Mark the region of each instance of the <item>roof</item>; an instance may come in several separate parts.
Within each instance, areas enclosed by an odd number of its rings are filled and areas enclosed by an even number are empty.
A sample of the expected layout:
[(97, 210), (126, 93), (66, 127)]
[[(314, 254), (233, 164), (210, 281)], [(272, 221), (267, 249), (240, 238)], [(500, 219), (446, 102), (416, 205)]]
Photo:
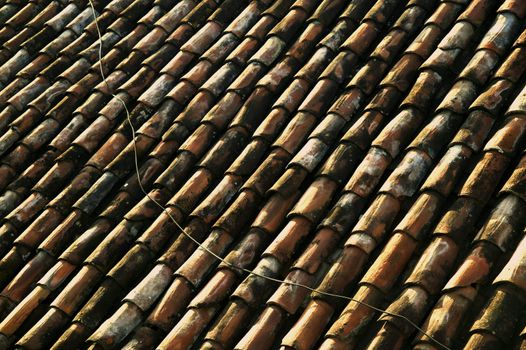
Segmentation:
[[(327, 349), (512, 349), (526, 346), (526, 99), (526, 2), (519, 0), (352, 0), (119, 0), (94, 2), (97, 23), (87, 0), (0, 0), (0, 348), (49, 349)], [(141, 184), (136, 177), (135, 155), (140, 169)], [(99, 62), (98, 22), (103, 60)]]

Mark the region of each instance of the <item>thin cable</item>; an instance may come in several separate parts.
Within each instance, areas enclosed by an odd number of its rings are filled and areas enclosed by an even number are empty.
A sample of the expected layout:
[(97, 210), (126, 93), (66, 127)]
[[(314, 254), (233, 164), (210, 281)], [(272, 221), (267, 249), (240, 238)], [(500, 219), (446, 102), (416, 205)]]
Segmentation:
[(102, 41), (102, 35), (98, 23), (98, 17), (92, 0), (88, 0), (91, 8), (99, 40), (98, 61), (101, 77), (105, 84), (111, 96), (118, 100), (122, 104), (125, 111), (132, 135), (134, 154), (134, 160), (135, 170), (139, 186), (144, 195), (161, 209), (170, 219), (182, 233), (199, 247), (225, 265), (233, 269), (239, 270), (251, 275), (265, 279), (276, 283), (285, 284), (298, 287), (326, 296), (352, 301), (378, 312), (397, 318), (402, 319), (422, 334), (438, 345), (447, 350), (451, 350), (450, 348), (427, 333), (414, 322), (404, 315), (396, 314), (348, 296), (325, 292), (312, 287), (295, 282), (283, 280), (263, 275), (252, 270), (234, 265), (223, 258), (203, 245), (196, 239), (186, 232), (184, 229), (166, 208), (148, 193), (143, 186), (140, 176), (140, 171), (136, 141), (136, 131), (133, 125), (128, 109), (124, 100), (112, 93), (112, 89), (106, 79), (103, 68)]

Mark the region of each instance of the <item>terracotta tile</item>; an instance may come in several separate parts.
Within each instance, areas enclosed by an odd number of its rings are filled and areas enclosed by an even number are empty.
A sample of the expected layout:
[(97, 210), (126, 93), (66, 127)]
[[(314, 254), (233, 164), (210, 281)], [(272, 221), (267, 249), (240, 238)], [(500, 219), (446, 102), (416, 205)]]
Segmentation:
[(367, 149), (370, 144), (372, 139), (376, 136), (381, 126), (383, 126), (384, 116), (382, 113), (373, 110), (364, 112), (350, 127), (340, 140), (344, 142), (347, 141), (363, 150)]
[(100, 286), (84, 305), (74, 318), (74, 321), (77, 321), (83, 324), (90, 329), (96, 329), (116, 308), (120, 299), (124, 296), (123, 290), (118, 285), (118, 284), (111, 279), (104, 279)]
[(485, 151), (495, 151), (501, 153), (508, 154), (512, 154), (517, 151), (518, 145), (524, 137), (526, 125), (525, 121), (521, 118), (517, 117), (511, 117), (492, 137), (486, 144), (484, 148)]
[(144, 326), (140, 326), (134, 332), (129, 341), (126, 342), (121, 348), (126, 350), (137, 349), (144, 350), (153, 347), (158, 344), (161, 340), (161, 338), (157, 331), (149, 327)]
[[(107, 234), (111, 228), (111, 223), (106, 219), (100, 219), (96, 221), (71, 243), (60, 256), (60, 258), (77, 265), (83, 261), (101, 240), (104, 234)], [(58, 234), (52, 233), (49, 238), (44, 241), (43, 245), (46, 246), (64, 248), (61, 240), (61, 234), (68, 233), (71, 225), (75, 225), (77, 218), (73, 215), (71, 215), (70, 220), (65, 221), (64, 225), (59, 226), (56, 230)], [(73, 226), (73, 229), (78, 229), (74, 226)]]
[[(128, 221), (124, 221), (110, 232), (89, 256), (86, 260), (87, 263), (92, 264), (103, 271), (107, 271), (123, 254), (131, 245), (131, 243), (144, 225), (141, 223), (136, 223)], [(95, 231), (94, 234), (99, 233)]]
[(139, 242), (145, 245), (150, 250), (155, 253), (159, 252), (170, 237), (176, 232), (178, 232), (176, 225), (172, 222), (172, 218), (181, 221), (184, 214), (177, 209), (172, 207), (169, 207), (157, 216), (154, 221), (137, 240)]
[[(265, 232), (258, 229), (252, 228), (248, 232), (224, 258), (226, 262), (221, 262), (218, 267), (218, 272), (214, 276), (214, 280), (216, 275), (225, 276), (225, 281), (233, 279), (233, 276), (230, 276), (231, 272), (241, 276), (243, 272), (239, 268), (247, 268), (253, 265), (263, 249), (268, 240)], [(204, 300), (208, 296), (202, 292), (199, 294)]]
[[(455, 339), (455, 335), (456, 327), (460, 327), (462, 324), (462, 317), (467, 310), (469, 310), (470, 302), (458, 294), (449, 294), (441, 297), (434, 308), (429, 317), (424, 324), (429, 334), (447, 346), (452, 346), (452, 343)], [(419, 341), (417, 346), (424, 347), (431, 342), (426, 336), (419, 336)]]
[[(364, 56), (368, 50), (369, 46), (373, 43), (379, 33), (379, 28), (378, 24), (373, 21), (367, 21), (361, 23), (359, 27), (352, 33), (342, 45), (343, 48), (351, 51), (355, 54), (359, 56)], [(372, 9), (369, 13), (375, 13)]]
[[(466, 112), (468, 107), (475, 98), (477, 93), (476, 89), (476, 85), (472, 82), (468, 80), (459, 80), (453, 85), (442, 101), (437, 108), (437, 112), (443, 109), (446, 109), (455, 113), (461, 114)], [(476, 66), (481, 68), (481, 65)]]
[[(509, 159), (501, 153), (491, 152), (486, 152), (481, 160), (477, 164), (470, 175), (466, 180), (459, 194), (462, 195), (479, 200), (483, 203), (487, 202), (509, 163)], [(483, 172), (485, 176), (481, 176)]]
[(222, 66), (205, 81), (202, 85), (202, 89), (212, 94), (213, 97), (219, 97), (227, 88), (231, 84), (241, 71), (237, 66), (229, 62)]
[[(275, 283), (255, 275), (249, 275), (236, 289), (232, 294), (232, 298), (239, 298), (245, 303), (252, 307), (256, 307), (266, 300), (273, 291), (276, 286)], [(276, 259), (270, 256), (265, 256), (259, 260), (259, 261), (253, 270), (259, 274), (276, 278), (282, 267), (280, 262)], [(244, 314), (239, 316), (244, 317)]]
[(80, 347), (85, 345), (84, 341), (91, 333), (89, 329), (85, 326), (78, 322), (73, 322), (53, 345), (52, 348), (56, 350)]
[[(225, 58), (226, 64), (231, 64), (238, 69), (245, 66), (248, 60), (257, 50), (260, 43), (256, 38), (250, 37), (250, 30), (246, 38)], [(259, 22), (265, 24), (261, 29), (257, 25), (252, 28), (252, 30), (256, 29), (260, 29), (263, 37), (267, 33), (270, 28), (267, 27), (273, 24), (271, 19), (268, 20), (269, 23), (261, 22), (265, 17)]]
[[(321, 141), (317, 138), (312, 138), (306, 143), (291, 161), (289, 166), (295, 165), (299, 165), (305, 169), (309, 172), (313, 172), (314, 170), (322, 160), (324, 156), (328, 149), (327, 144)], [(330, 126), (334, 126), (333, 122)], [(324, 130), (330, 132), (326, 129)]]
[(268, 149), (269, 145), (264, 139), (260, 138), (255, 138), (249, 143), (226, 171), (226, 173), (231, 173), (236, 175), (245, 177), (249, 177), (257, 167)]
[[(345, 57), (351, 57), (352, 61), (352, 54), (342, 56), (341, 59), (335, 60), (333, 59), (334, 53), (326, 47), (319, 47), (305, 63), (303, 67), (299, 67), (298, 72), (294, 75), (295, 79), (292, 84), (292, 85), (297, 84), (303, 85), (307, 84), (314, 84), (319, 75), (320, 78), (325, 78), (334, 79), (333, 74), (342, 73), (337, 69), (328, 68), (328, 65), (333, 66), (336, 68), (340, 67), (340, 64), (346, 65), (349, 62), (342, 59)], [(337, 32), (335, 41), (335, 45), (344, 40), (340, 32)], [(296, 89), (290, 85), (286, 90), (291, 90), (291, 94)], [(297, 101), (287, 101), (290, 103), (298, 103), (302, 100)], [(296, 80), (303, 80), (303, 82), (299, 82)], [(287, 97), (282, 95), (283, 99)], [(293, 62), (297, 62), (294, 59)]]
[(55, 307), (72, 317), (80, 307), (87, 297), (89, 297), (95, 288), (95, 284), (99, 282), (102, 277), (102, 275), (97, 269), (89, 265), (87, 265), (82, 267), (74, 277), (69, 281), (65, 287), (53, 301), (52, 300), (51, 306)]
[(295, 217), (290, 219), (274, 240), (267, 248), (263, 254), (271, 256), (277, 259), (281, 263), (285, 263), (291, 259), (293, 254), (296, 250), (304, 237), (308, 235), (311, 228), (311, 223), (306, 219), (302, 217)]
[(187, 15), (196, 5), (195, 1), (190, 0), (185, 0), (175, 4), (172, 8), (168, 7), (168, 10), (165, 15), (158, 20), (155, 24), (161, 27), (167, 32), (172, 32), (180, 22), (186, 14)]
[[(178, 147), (189, 135), (190, 131), (182, 122), (177, 121), (171, 124), (173, 125), (163, 134), (162, 140), (151, 153), (152, 156), (156, 156), (165, 163), (170, 163), (164, 160), (165, 154), (170, 155), (174, 154)], [(177, 145), (176, 149), (169, 151), (164, 149), (168, 146), (166, 144), (170, 143), (170, 140), (172, 145)]]
[(383, 150), (376, 147), (372, 147), (362, 162), (353, 174), (345, 186), (345, 191), (351, 191), (363, 198), (368, 197), (379, 182), (381, 176), (391, 161), (391, 157)]
[[(351, 80), (347, 87), (357, 87), (367, 95), (371, 94), (376, 88), (376, 84), (380, 81), (383, 75), (389, 66), (381, 59), (373, 58), (366, 63), (354, 76)], [(385, 49), (391, 49), (389, 46)], [(381, 49), (377, 46), (377, 50)]]
[(238, 277), (232, 270), (222, 269), (216, 272), (208, 281), (194, 298), (189, 305), (189, 308), (205, 308), (214, 305), (220, 305), (228, 296)]
[(180, 149), (188, 152), (192, 154), (196, 158), (200, 158), (203, 154), (207, 148), (216, 136), (216, 131), (212, 125), (208, 124), (202, 124), (186, 141), (186, 142), (181, 145)]
[(501, 80), (496, 82), (477, 98), (472, 105), (472, 108), (482, 108), (486, 110), (493, 115), (497, 115), (503, 106), (503, 102), (509, 98), (511, 94), (512, 85), (509, 81), (505, 80)]
[(0, 228), (0, 235), (2, 243), (0, 246), (1, 250), (2, 248), (2, 253), (5, 254), (7, 253), (9, 249), (11, 244), (16, 237), (18, 233), (16, 228), (10, 223), (9, 222), (5, 222)]
[[(189, 152), (185, 151), (178, 154), (175, 158), (163, 173), (159, 176), (155, 182), (155, 184), (159, 185), (164, 188), (171, 192), (176, 192), (176, 191), (183, 181), (184, 176), (187, 176), (189, 172), (195, 161), (194, 156)], [(174, 171), (177, 170), (178, 172)]]
[(279, 308), (270, 306), (262, 313), (256, 323), (244, 336), (236, 345), (234, 349), (263, 349), (270, 348), (273, 344), (276, 335), (275, 324), (279, 325), (283, 318), (283, 314)]
[[(309, 58), (311, 51), (322, 37), (322, 34), (324, 34), (324, 25), (319, 22), (310, 22), (297, 39), (287, 51), (287, 56), (296, 60), (302, 62)], [(334, 19), (334, 14), (327, 12), (326, 15), (326, 22), (331, 15)], [(341, 2), (339, 5), (341, 6)]]
[(270, 36), (263, 44), (257, 52), (255, 52), (248, 62), (256, 61), (268, 67), (277, 60), (277, 59), (284, 50), (286, 45), (286, 42), (276, 36)]
[(292, 195), (285, 198), (279, 194), (275, 194), (270, 197), (264, 206), (263, 206), (251, 225), (252, 227), (256, 227), (270, 233), (276, 232), (282, 224), (285, 217), (297, 197), (297, 192)]
[(351, 192), (342, 195), (334, 205), (320, 225), (329, 227), (337, 232), (341, 235), (346, 234), (356, 222), (365, 204), (363, 199), (357, 195)]
[[(386, 311), (403, 315), (415, 322), (420, 322), (426, 313), (427, 304), (429, 303), (429, 297), (425, 291), (421, 288), (416, 286), (412, 286), (405, 289), (398, 297), (387, 309)], [(379, 321), (389, 321), (385, 324), (393, 324), (402, 334), (396, 336), (396, 338), (403, 334), (409, 334), (412, 330), (411, 326), (408, 326), (402, 319), (393, 317), (383, 313)], [(383, 330), (380, 330), (372, 344), (381, 336)], [(390, 333), (388, 331), (386, 335)]]
[[(408, 263), (417, 246), (417, 242), (412, 237), (402, 233), (397, 233), (391, 237), (385, 247), (361, 280), (359, 283), (371, 285), (377, 288), (381, 291), (387, 294), (391, 289), (398, 278), (403, 272), (405, 267)], [(397, 264), (392, 264), (392, 261), (397, 261)]]
[(359, 161), (362, 157), (362, 152), (352, 143), (339, 144), (335, 149), (322, 164), (320, 169), (316, 172), (320, 175), (326, 176), (341, 185), (348, 179), (356, 167)]
[(218, 220), (215, 222), (214, 227), (219, 227), (235, 237), (244, 229), (256, 214), (261, 200), (255, 192), (244, 190), (238, 195), (234, 201)]
[(228, 88), (228, 91), (232, 91), (236, 93), (242, 97), (242, 98), (246, 98), (250, 93), (253, 87), (259, 79), (260, 79), (264, 72), (264, 66), (258, 62), (254, 61), (249, 63), (236, 79), (232, 82)]
[(22, 346), (29, 349), (37, 349), (43, 347), (49, 346), (54, 336), (57, 336), (57, 328), (66, 325), (68, 321), (68, 317), (58, 309), (50, 308), (46, 314), (17, 342), (17, 346)]
[(323, 342), (321, 344), (319, 348), (325, 350), (332, 350), (347, 349), (349, 345), (349, 343), (337, 338), (325, 338)]
[(96, 330), (93, 332), (87, 340), (87, 342), (95, 342), (98, 344), (104, 344), (106, 346), (111, 346), (115, 344), (119, 344), (129, 332), (139, 324), (141, 320), (141, 312), (134, 304), (128, 303), (124, 303), (121, 307)]
[(3, 131), (7, 127), (10, 122), (15, 119), (18, 112), (13, 106), (9, 105), (7, 105), (0, 113), (0, 127)]
[[(325, 64), (328, 66), (321, 72), (320, 78), (325, 78), (335, 83), (343, 83), (348, 77), (358, 60), (358, 55), (350, 51), (341, 52), (329, 62)], [(314, 66), (310, 67), (306, 66), (302, 68), (298, 74), (300, 77), (305, 78), (306, 73), (313, 71), (318, 67)], [(329, 54), (328, 52), (323, 56), (317, 59), (319, 60), (328, 61), (329, 57), (324, 57)], [(314, 80), (314, 78), (310, 76), (310, 80)], [(314, 61), (313, 64), (318, 62)]]
[[(360, 89), (355, 87), (351, 87), (336, 100), (329, 109), (329, 113), (333, 113), (337, 114), (347, 122), (348, 122), (354, 117), (356, 112), (361, 108), (361, 104), (366, 96)], [(352, 86), (355, 82), (353, 79), (348, 86)], [(366, 89), (362, 85), (360, 88)], [(359, 78), (359, 75), (354, 76)]]
[(302, 142), (314, 125), (315, 121), (315, 117), (309, 113), (301, 112), (297, 114), (285, 128), (278, 139), (275, 141), (274, 145), (282, 148), (291, 154), (294, 154), (296, 149), (300, 146), (300, 142)]
[(211, 147), (207, 153), (201, 160), (198, 165), (206, 168), (212, 171), (216, 175), (223, 173), (232, 162), (247, 142), (247, 138), (248, 136), (245, 129), (241, 127), (237, 127), (233, 127), (228, 129), (218, 141), (215, 145)]
[(273, 99), (272, 93), (265, 87), (261, 86), (257, 86), (238, 112), (232, 122), (230, 123), (230, 127), (241, 126), (251, 132), (257, 128), (265, 118), (266, 114), (265, 112), (270, 109)]
[[(278, 98), (274, 104), (274, 107), (280, 107), (284, 109), (289, 113), (293, 113), (299, 105), (304, 96), (307, 94), (309, 86), (308, 82), (302, 79), (295, 79), (287, 88)], [(274, 108), (271, 113), (278, 113), (279, 109)]]
[[(158, 260), (160, 263), (164, 263), (174, 270), (181, 266), (197, 247), (193, 240), (191, 240), (185, 235), (179, 235), (172, 241), (165, 252)], [(194, 217), (185, 227), (185, 232), (196, 240), (202, 242), (210, 231), (209, 227), (201, 220)]]
[(240, 38), (257, 22), (258, 18), (266, 7), (266, 5), (258, 2), (249, 2), (246, 6), (237, 17), (230, 22), (225, 22), (229, 25), (225, 29), (224, 33), (231, 33), (237, 37)]
[(322, 300), (312, 300), (309, 304), (304, 312), (297, 322), (283, 338), (281, 341), (281, 345), (291, 347), (297, 349), (310, 349), (317, 341), (322, 334), (325, 326), (330, 319), (334, 311), (333, 307), (329, 304)]
[[(178, 268), (175, 274), (182, 276), (187, 280), (195, 287), (196, 287), (202, 284), (203, 280), (211, 271), (215, 266), (217, 259), (209, 254), (204, 248), (198, 247), (188, 258), (182, 266)], [(217, 229), (212, 231), (212, 232), (204, 242), (203, 240), (203, 246), (209, 250), (219, 255), (223, 255), (233, 241), (233, 237)]]
[(30, 315), (41, 302), (48, 297), (50, 293), (47, 289), (37, 286), (6, 316), (0, 324), (0, 330), (2, 334), (9, 336), (13, 335), (21, 326), (22, 324)]
[(203, 119), (203, 123), (209, 123), (215, 127), (220, 130), (224, 130), (228, 123), (230, 123), (233, 118), (242, 105), (243, 97), (238, 92), (228, 91), (223, 97), (206, 115)]
[(517, 62), (525, 57), (526, 53), (526, 49), (522, 47), (518, 47), (513, 49), (506, 60), (503, 62), (495, 73), (496, 78), (508, 79), (512, 82), (516, 82), (520, 75), (520, 72), (522, 72), (522, 67), (513, 63), (513, 62)]
[(244, 302), (234, 299), (226, 305), (223, 312), (211, 327), (209, 332), (206, 334), (205, 339), (223, 345), (223, 347), (233, 347), (235, 343), (244, 333), (240, 333), (248, 326), (245, 321), (250, 316), (250, 310)]
[[(413, 87), (410, 91), (408, 95), (404, 100), (402, 104), (412, 106), (421, 110), (425, 110), (427, 106), (431, 103), (438, 88), (443, 79), (441, 75), (430, 70), (424, 70), (418, 77)], [(424, 67), (426, 62), (425, 61), (422, 67)], [(430, 59), (434, 57), (431, 55)]]
[(136, 244), (131, 248), (127, 252), (108, 273), (109, 276), (119, 284), (122, 288), (129, 288), (137, 283), (140, 277), (140, 273), (144, 267), (153, 260), (153, 253), (141, 244)]
[[(471, 333), (489, 333), (496, 336), (504, 346), (511, 345), (510, 341), (519, 330), (520, 324), (520, 308), (524, 306), (524, 301), (516, 294), (510, 291), (498, 288), (492, 294), (483, 310), (474, 323), (470, 330)], [(468, 349), (473, 348), (471, 338), (466, 345)], [(491, 333), (486, 331), (491, 329)]]
[(188, 180), (185, 184), (167, 204), (176, 206), (185, 213), (188, 214), (197, 206), (199, 200), (208, 189), (212, 182), (212, 173), (205, 168), (196, 171)]
[[(339, 257), (329, 270), (318, 287), (319, 291), (337, 294), (345, 293), (361, 272), (367, 259), (368, 254), (361, 249), (353, 245), (349, 245), (343, 249), (341, 254)], [(333, 298), (314, 292), (313, 297), (317, 299), (325, 299), (331, 304), (337, 305), (341, 300)]]
[[(327, 332), (324, 340), (320, 347), (322, 349), (335, 349), (346, 348), (355, 346), (364, 332), (376, 315), (375, 311), (365, 306), (353, 301), (351, 301), (345, 308), (334, 324), (330, 328)], [(383, 297), (377, 289), (367, 286), (361, 286), (354, 297), (359, 301), (376, 306), (381, 307), (383, 303)]]
[(232, 199), (239, 189), (241, 184), (240, 179), (232, 175), (226, 175), (221, 181), (199, 206), (196, 207), (190, 215), (199, 217), (204, 220), (208, 224), (212, 224), (218, 217)]
[(388, 193), (398, 198), (411, 197), (416, 193), (422, 180), (426, 177), (431, 165), (431, 160), (426, 153), (415, 150), (409, 150), (392, 173), (386, 180), (383, 185), (378, 191)]
[(522, 199), (524, 195), (523, 185), (524, 187), (523, 181), (525, 168), (524, 165), (525, 161), (524, 157), (522, 157), (510, 177), (506, 182), (503, 187), (501, 191), (506, 192), (512, 193)]
[(422, 190), (432, 190), (437, 192), (446, 198), (457, 185), (462, 176), (463, 165), (467, 164), (473, 153), (471, 149), (463, 145), (454, 145), (448, 149), (431, 172), (425, 181), (422, 186)]
[(268, 193), (274, 193), (276, 192), (284, 196), (288, 196), (298, 190), (309, 173), (302, 167), (295, 165), (291, 165), (283, 174), (268, 191)]
[(446, 284), (444, 288), (446, 292), (458, 289), (458, 293), (465, 299), (470, 301), (474, 301), (478, 286), (486, 283), (493, 267), (493, 262), (497, 260), (500, 253), (497, 248), (485, 242), (477, 244), (470, 252)]
[(526, 245), (526, 241), (522, 239), (515, 251), (509, 260), (506, 265), (500, 272), (495, 279), (493, 283), (508, 282), (524, 290), (526, 286), (526, 279), (523, 272), (524, 271), (523, 267), (525, 263), (524, 250), (524, 246)]
[(461, 77), (469, 79), (475, 83), (480, 84), (484, 83), (489, 78), (490, 74), (496, 67), (499, 60), (499, 56), (495, 52), (488, 50), (482, 50), (476, 52), (473, 57), (468, 64), (463, 70), (460, 74)]
[(184, 51), (190, 52), (196, 55), (201, 55), (218, 36), (221, 32), (221, 25), (213, 21), (210, 21), (203, 25), (203, 27), (184, 44), (181, 46), (181, 50)]
[(311, 15), (310, 20), (314, 19), (320, 21), (324, 25), (329, 25), (332, 18), (335, 18), (342, 11), (344, 3), (340, 1), (330, 3), (332, 2), (327, 2), (321, 3), (315, 10), (313, 14)]
[(15, 242), (23, 244), (28, 247), (32, 248), (36, 248), (53, 229), (62, 221), (63, 217), (60, 212), (53, 208), (46, 208), (35, 221), (32, 222), (20, 235), (15, 241)]
[(482, 147), (484, 142), (489, 134), (494, 122), (494, 120), (490, 114), (484, 111), (478, 110), (474, 110), (469, 115), (460, 128), (452, 141), (452, 144), (461, 143), (459, 144), (467, 146), (471, 149), (478, 152)]
[[(229, 53), (236, 49), (242, 36), (236, 36), (234, 33), (226, 32), (229, 29), (227, 28), (224, 34), (212, 45), (201, 55), (201, 59), (205, 59), (215, 65), (220, 64), (224, 60), (225, 60)], [(247, 30), (244, 27), (243, 30)]]
[(453, 240), (445, 236), (435, 237), (423, 253), (411, 274), (404, 283), (409, 284), (415, 284), (425, 289), (427, 293), (433, 294), (439, 291), (453, 266), (456, 256), (458, 253), (458, 248)]
[(34, 287), (36, 282), (43, 276), (52, 265), (53, 261), (52, 257), (43, 252), (39, 252), (22, 267), (24, 268), (11, 271), (11, 281), (2, 291), (2, 296), (9, 298), (9, 300), (17, 303), (21, 302)]
[(382, 130), (372, 143), (372, 145), (380, 148), (381, 149), (393, 158), (397, 157), (402, 149), (408, 142), (409, 137), (415, 132), (423, 117), (423, 115), (415, 109), (404, 109), (393, 118)]
[(519, 2), (515, 1), (506, 1), (498, 8), (498, 12), (505, 12), (509, 11), (513, 13), (519, 17), (519, 18), (523, 18), (524, 17), (524, 13), (526, 10), (523, 5)]
[(159, 349), (185, 349), (193, 345), (195, 341), (202, 332), (205, 326), (213, 317), (214, 308), (189, 309), (183, 317), (158, 346)]
[[(281, 283), (277, 290), (270, 298), (267, 303), (267, 305), (277, 305), (289, 314), (295, 314), (311, 292), (307, 289), (294, 285), (290, 285), (285, 283)], [(311, 275), (301, 270), (295, 269), (289, 272), (286, 278), (287, 281), (298, 283), (306, 286), (315, 287), (315, 283), (317, 282), (317, 276)]]
[[(501, 56), (503, 55), (519, 33), (520, 28), (518, 24), (520, 20), (510, 13), (499, 13), (496, 17), (493, 26), (488, 31), (485, 37), (478, 46), (481, 48), (491, 49)], [(525, 9), (521, 9), (518, 13), (519, 17), (523, 17), (525, 13)]]
[(184, 75), (183, 75), (181, 79), (185, 80), (191, 83), (194, 87), (198, 87), (211, 75), (213, 64), (205, 60), (201, 60), (195, 65)]
[[(13, 279), (13, 275), (23, 267), (27, 260), (27, 256), (32, 252), (23, 246), (19, 245), (15, 245), (9, 250), (5, 253), (0, 262), (0, 264), (2, 271), (0, 278), (1, 285), (4, 287), (9, 284), (12, 279)], [(33, 267), (38, 268), (38, 265), (34, 265)]]
[(178, 319), (191, 298), (192, 290), (190, 285), (182, 278), (176, 278), (153, 309), (147, 319), (148, 323), (162, 329), (167, 332), (171, 329)]
[(39, 214), (44, 207), (47, 201), (46, 197), (37, 192), (34, 192), (28, 197), (16, 208), (8, 214), (5, 218), (12, 224), (19, 229), (23, 227), (31, 220), (35, 218)]
[(508, 251), (511, 242), (525, 224), (522, 221), (522, 213), (525, 209), (521, 200), (515, 196), (509, 195), (501, 197), (475, 238), (475, 240), (479, 240), (488, 241), (494, 244), (503, 251)]
[(474, 333), (469, 339), (465, 347), (467, 349), (486, 349), (503, 347), (504, 345), (502, 341), (494, 335), (486, 333)]
[(308, 14), (304, 9), (296, 8), (292, 8), (277, 25), (269, 32), (269, 36), (275, 35), (280, 38), (286, 42), (290, 42), (292, 38), (298, 31), (301, 27)]
[(269, 155), (254, 172), (245, 183), (243, 187), (254, 191), (263, 196), (281, 174), (290, 159), (289, 154), (281, 149), (278, 148), (271, 152)]
[(382, 240), (384, 236), (396, 217), (400, 209), (400, 203), (395, 197), (385, 194), (380, 194), (371, 204), (367, 211), (363, 215), (353, 229), (353, 233), (363, 233), (371, 238), (378, 243)]
[[(511, 257), (516, 236), (522, 231), (522, 186), (522, 164), (517, 153), (522, 144), (523, 94), (519, 93), (497, 127), (492, 124), (500, 118), (522, 75), (523, 35), (515, 41), (523, 7), (510, 0), (496, 13), (496, 4), (484, 0), (470, 3), (410, 1), (404, 11), (397, 2), (315, 2), (311, 0), (264, 2), (125, 1), (98, 7), (109, 90), (98, 74), (96, 29), (88, 8), (49, 5), (7, 42), (0, 55), (3, 60), (0, 99), (7, 103), (0, 116), (0, 128), (6, 130), (1, 186), (8, 189), (0, 199), (0, 210), (9, 220), (2, 225), (3, 249), (0, 279), (10, 297), (33, 305), (30, 317), (3, 295), (0, 313), (23, 316), (13, 337), (0, 340), (30, 347), (80, 348), (95, 330), (90, 349), (118, 346), (149, 349), (162, 341), (167, 331), (182, 335), (186, 345), (218, 349), (233, 348), (247, 331), (251, 334), (238, 347), (263, 345), (259, 337), (274, 345), (341, 349), (356, 346), (395, 349), (414, 343), (416, 349), (434, 345), (397, 319), (385, 317), (365, 334), (375, 313), (352, 302), (337, 320), (331, 316), (343, 307), (341, 301), (314, 292), (314, 301), (331, 305), (330, 319), (319, 320), (311, 306), (299, 315), (309, 292), (248, 275), (228, 264), (244, 266), (273, 277), (285, 277), (314, 286), (324, 274), (320, 289), (354, 296), (383, 307), (382, 293), (398, 293), (399, 276), (410, 276), (392, 307), (419, 323), (431, 316), (427, 326), (432, 335), (456, 347), (469, 337), (468, 346), (503, 347), (503, 333), (489, 336), (494, 324), (469, 332), (462, 321), (497, 290), (515, 295), (521, 282), (504, 280), (478, 294), (469, 281), (484, 284), (502, 271), (498, 256)], [(138, 132), (139, 168), (146, 187), (191, 234), (225, 257), (229, 263), (219, 263), (179, 232), (166, 213), (142, 195), (131, 165), (133, 146), (121, 104), (109, 94), (115, 90), (126, 100)], [(54, 291), (51, 309), (30, 293), (34, 283)], [(422, 252), (414, 246), (425, 239), (438, 220), (430, 245)], [(164, 296), (174, 270), (181, 267), (179, 278)], [(8, 21), (25, 4), (1, 12)], [(465, 255), (474, 233), (482, 225), (471, 252)], [(41, 196), (40, 206), (28, 205), (30, 197)], [(495, 267), (495, 271), (483, 270), (476, 260)], [(458, 287), (442, 289), (447, 280), (456, 281)], [(499, 194), (495, 192), (503, 177), (509, 178)], [(500, 313), (492, 306), (483, 318)], [(276, 318), (258, 317), (272, 309)], [(344, 93), (337, 85), (350, 81)], [(417, 302), (404, 301), (411, 292)], [(117, 301), (132, 289), (126, 302)], [(393, 265), (393, 254), (404, 255)], [(491, 132), (493, 137), (478, 155)], [(439, 114), (431, 112), (439, 101)], [(433, 296), (443, 296), (435, 306)], [(384, 237), (394, 229), (385, 246)]]

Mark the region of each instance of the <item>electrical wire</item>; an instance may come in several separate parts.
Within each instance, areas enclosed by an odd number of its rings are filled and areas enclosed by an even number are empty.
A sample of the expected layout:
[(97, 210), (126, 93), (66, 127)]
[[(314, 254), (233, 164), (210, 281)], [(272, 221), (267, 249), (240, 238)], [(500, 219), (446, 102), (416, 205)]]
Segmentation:
[(111, 88), (106, 78), (103, 67), (103, 59), (102, 48), (103, 50), (102, 35), (98, 23), (98, 16), (92, 0), (88, 0), (91, 8), (98, 36), (99, 45), (98, 56), (98, 61), (101, 77), (112, 97), (118, 100), (122, 105), (125, 111), (128, 123), (130, 127), (134, 152), (134, 165), (139, 187), (145, 196), (162, 210), (185, 236), (206, 252), (225, 265), (233, 269), (239, 270), (251, 275), (277, 283), (298, 287), (322, 295), (354, 302), (380, 313), (403, 320), (423, 335), (439, 346), (447, 350), (451, 350), (450, 348), (430, 335), (406, 316), (391, 312), (348, 296), (326, 292), (311, 287), (297, 282), (283, 280), (267, 276), (249, 269), (237, 266), (227, 261), (223, 258), (203, 245), (188, 233), (184, 229), (166, 208), (148, 193), (143, 186), (140, 176), (140, 171), (136, 141), (136, 131), (134, 127), (125, 101), (113, 93)]

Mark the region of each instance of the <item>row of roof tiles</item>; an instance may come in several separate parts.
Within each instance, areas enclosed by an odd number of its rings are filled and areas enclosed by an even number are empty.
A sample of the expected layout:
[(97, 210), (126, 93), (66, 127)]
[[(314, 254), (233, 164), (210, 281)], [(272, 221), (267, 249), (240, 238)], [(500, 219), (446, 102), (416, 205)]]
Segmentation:
[[(1, 335), (4, 348), (13, 344), (26, 348), (137, 348), (184, 349), (194, 346), (206, 348), (350, 348), (440, 347), (401, 319), (320, 293), (242, 273), (231, 265), (347, 296), (407, 317), (444, 345), (487, 349), (521, 343), (516, 338), (525, 319), (517, 305), (525, 303), (524, 244), (518, 243), (525, 225), (521, 154), (524, 143), (524, 19), (526, 8), (519, 1), (408, 1), (275, 1), (118, 1), (96, 6), (102, 31), (104, 82), (98, 67), (98, 36), (87, 2), (6, 2), (0, 9), (0, 16), (7, 19), (2, 29), (0, 116), (1, 187), (0, 208), (5, 218), (0, 229)], [(152, 196), (198, 240), (229, 263), (221, 263), (178, 231), (170, 217), (142, 195), (134, 171), (134, 145), (121, 99), (127, 103), (137, 134), (136, 144), (142, 181)]]

